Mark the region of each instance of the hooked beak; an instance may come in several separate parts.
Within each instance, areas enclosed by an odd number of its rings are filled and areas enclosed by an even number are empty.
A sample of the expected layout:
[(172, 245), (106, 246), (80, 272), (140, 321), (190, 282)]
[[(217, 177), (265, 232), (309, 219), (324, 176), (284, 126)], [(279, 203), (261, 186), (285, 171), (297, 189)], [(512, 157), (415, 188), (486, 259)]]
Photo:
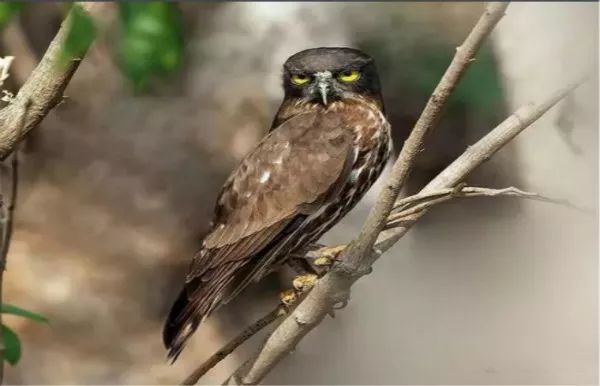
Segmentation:
[(318, 89), (322, 99), (324, 105), (326, 106), (327, 104), (327, 96), (329, 89), (329, 85), (326, 81), (322, 81), (318, 83)]
[(332, 73), (329, 71), (325, 71), (321, 72), (314, 73), (316, 80), (316, 88), (319, 94), (324, 105), (327, 106), (328, 100), (328, 95), (331, 89), (331, 85)]

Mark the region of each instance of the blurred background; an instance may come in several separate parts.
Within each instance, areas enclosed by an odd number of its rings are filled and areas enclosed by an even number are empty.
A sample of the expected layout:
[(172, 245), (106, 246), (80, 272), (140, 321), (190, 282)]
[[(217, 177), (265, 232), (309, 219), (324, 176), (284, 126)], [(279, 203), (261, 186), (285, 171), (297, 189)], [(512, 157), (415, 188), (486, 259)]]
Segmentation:
[[(281, 65), (290, 54), (315, 46), (353, 46), (369, 52), (377, 61), (397, 151), (457, 48), (482, 12), (483, 3), (212, 3), (108, 7), (97, 22), (96, 40), (65, 92), (69, 98), (51, 113), (21, 146), (21, 178), (15, 230), (4, 281), (4, 301), (44, 314), (51, 321), (46, 325), (7, 315), (2, 320), (22, 337), (23, 355), (16, 367), (7, 366), (5, 382), (16, 384), (162, 384), (179, 382), (196, 366), (247, 324), (273, 306), (279, 290), (290, 287), (285, 275), (273, 275), (218, 312), (201, 327), (175, 365), (167, 366), (160, 333), (163, 319), (181, 284), (187, 265), (210, 221), (215, 197), (228, 174), (267, 130), (282, 96), (280, 86)], [(463, 151), (522, 104), (541, 99), (585, 69), (592, 72), (592, 78), (468, 178), (469, 184), (496, 187), (514, 186), (567, 200), (593, 210), (592, 216), (549, 204), (506, 198), (459, 201), (434, 209), (354, 287), (351, 303), (334, 319), (327, 318), (265, 381), (276, 384), (598, 384), (598, 3), (513, 3), (463, 79), (414, 169), (406, 192), (414, 192)], [(0, 18), (0, 56), (16, 56), (5, 88), (15, 93), (42, 56), (66, 13), (65, 3), (34, 3), (19, 7), (12, 18)], [(325, 243), (346, 243), (359, 229), (376, 197), (376, 186), (356, 209), (324, 238)], [(149, 60), (131, 19), (145, 13), (158, 20), (159, 60)], [(202, 383), (220, 383), (263, 341), (263, 333), (206, 375)], [(90, 27), (82, 23), (78, 32), (85, 39)]]

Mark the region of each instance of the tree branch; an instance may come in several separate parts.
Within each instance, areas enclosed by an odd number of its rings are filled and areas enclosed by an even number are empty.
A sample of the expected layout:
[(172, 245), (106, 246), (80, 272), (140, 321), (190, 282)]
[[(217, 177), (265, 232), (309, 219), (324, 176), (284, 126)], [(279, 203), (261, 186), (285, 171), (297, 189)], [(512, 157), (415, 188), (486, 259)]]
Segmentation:
[[(63, 22), (57, 34), (50, 44), (46, 52), (40, 62), (23, 85), (14, 100), (0, 111), (0, 160), (5, 159), (11, 152), (17, 143), (31, 130), (42, 121), (50, 111), (54, 107), (62, 100), (63, 92), (79, 65), (82, 58), (75, 58), (64, 65), (60, 64), (61, 50), (68, 33), (68, 27), (72, 16), (71, 12)], [(111, 3), (82, 3), (78, 4), (93, 17)], [(26, 102), (31, 101), (30, 109), (24, 127), (20, 129), (20, 118), (23, 114)]]
[(371, 211), (357, 239), (340, 256), (343, 263), (335, 264), (329, 273), (319, 280), (314, 288), (289, 317), (285, 319), (269, 338), (248, 372), (242, 379), (243, 384), (256, 384), (310, 331), (328, 314), (336, 303), (348, 301), (350, 286), (361, 276), (370, 271), (370, 266), (379, 254), (372, 254), (372, 249), (380, 233), (384, 228), (395, 201), (411, 169), (417, 155), (421, 150), (426, 134), (438, 121), (449, 96), (468, 67), (473, 61), (475, 55), (482, 43), (505, 13), (508, 3), (494, 2), (487, 5), (482, 15), (461, 46), (457, 48), (453, 59), (427, 103), (422, 113), (406, 141), (391, 171), (391, 175)]
[(281, 304), (273, 310), (246, 328), (239, 334), (226, 344), (198, 367), (180, 384), (185, 385), (193, 385), (197, 383), (199, 379), (217, 364), (224, 359), (235, 350), (239, 346), (259, 332), (264, 328), (272, 323), (280, 317), (286, 314), (286, 311)]
[(414, 215), (424, 211), (438, 204), (449, 201), (455, 198), (486, 197), (511, 196), (538, 201), (547, 202), (563, 206), (583, 212), (587, 211), (576, 206), (565, 200), (550, 198), (537, 193), (524, 191), (515, 187), (509, 187), (500, 189), (496, 189), (477, 187), (468, 187), (460, 184), (453, 188), (448, 188), (429, 193), (413, 195), (398, 201), (394, 208), (399, 210), (388, 217), (386, 227), (388, 229), (402, 225)]
[[(317, 282), (314, 288), (292, 314), (286, 318), (270, 336), (248, 372), (240, 381), (244, 384), (258, 384), (278, 362), (297, 345), (302, 338), (321, 322), (334, 305), (348, 299), (350, 288), (357, 279), (369, 272), (370, 267), (380, 255), (394, 245), (427, 210), (412, 215), (402, 226), (386, 230), (378, 234), (374, 251), (368, 251), (359, 261), (359, 265), (348, 265), (343, 261), (334, 265), (330, 272)], [(583, 81), (579, 80), (559, 89), (545, 100), (537, 104), (530, 103), (519, 109), (474, 145), (470, 147), (426, 186), (420, 193), (427, 194), (446, 188), (452, 188), (477, 167), (486, 161), (495, 153), (562, 99)], [(385, 221), (390, 212), (380, 214)], [(397, 178), (394, 174), (391, 178)]]
[(397, 197), (406, 180), (416, 157), (422, 149), (426, 135), (437, 123), (450, 94), (455, 88), (465, 71), (473, 61), (477, 52), (487, 37), (505, 13), (508, 3), (498, 2), (487, 3), (482, 15), (461, 46), (457, 47), (456, 52), (453, 59), (430, 98), (404, 145), (391, 171), (391, 175), (364, 224), (356, 242), (352, 243), (343, 256), (349, 267), (357, 268), (360, 264), (362, 257), (369, 253), (375, 243), (377, 236), (385, 226), (387, 216), (390, 212)]
[[(10, 193), (8, 203), (5, 202), (6, 196), (4, 189), (5, 185), (3, 184), (4, 170), (0, 176), (0, 210), (2, 217), (0, 221), (2, 227), (0, 235), (0, 303), (2, 303), (3, 287), (3, 277), (5, 269), (13, 231), (13, 225), (14, 213), (16, 206), (18, 195), (19, 169), (18, 149), (14, 149), (10, 165)], [(0, 333), (0, 384), (3, 384), (4, 368), (4, 361), (5, 347)], [(20, 129), (24, 126), (30, 107), (30, 103), (26, 100), (24, 112), (20, 120)], [(2, 316), (0, 313), (0, 327), (2, 324)]]

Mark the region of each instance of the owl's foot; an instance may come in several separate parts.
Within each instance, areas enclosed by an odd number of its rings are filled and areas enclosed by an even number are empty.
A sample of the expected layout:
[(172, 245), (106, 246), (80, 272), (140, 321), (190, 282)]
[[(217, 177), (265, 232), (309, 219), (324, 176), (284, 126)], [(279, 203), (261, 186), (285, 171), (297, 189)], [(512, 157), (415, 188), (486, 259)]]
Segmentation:
[(314, 287), (315, 284), (318, 279), (318, 275), (310, 273), (305, 274), (297, 276), (293, 279), (292, 283), (294, 288), (286, 290), (280, 293), (280, 300), (283, 305), (289, 310), (292, 306), (296, 304), (300, 297)]
[(291, 289), (284, 291), (280, 293), (280, 300), (283, 305), (288, 308), (295, 304), (298, 299), (298, 296), (295, 290)]
[(312, 262), (315, 266), (320, 267), (329, 267), (337, 260), (339, 256), (346, 247), (346, 245), (339, 245), (335, 246), (327, 246), (317, 249), (312, 253), (317, 256)]
[(308, 291), (313, 288), (318, 278), (317, 274), (304, 274), (306, 275), (301, 275), (294, 278), (292, 282), (294, 289), (300, 293), (304, 293)]

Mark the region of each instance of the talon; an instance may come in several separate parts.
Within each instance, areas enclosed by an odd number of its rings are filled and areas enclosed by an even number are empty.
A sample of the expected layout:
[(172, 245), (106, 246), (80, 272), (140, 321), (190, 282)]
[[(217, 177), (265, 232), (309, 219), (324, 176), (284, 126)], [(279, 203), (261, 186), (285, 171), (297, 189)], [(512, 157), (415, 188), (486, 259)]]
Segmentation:
[(280, 300), (284, 306), (288, 307), (292, 305), (297, 301), (298, 297), (295, 291), (291, 289), (287, 290), (280, 293)]
[(320, 267), (327, 267), (332, 265), (333, 264), (333, 260), (328, 257), (324, 256), (319, 256), (321, 257), (316, 258), (313, 262), (314, 265)]
[(298, 276), (294, 278), (292, 283), (294, 288), (301, 293), (305, 292), (311, 289), (315, 284), (318, 278), (318, 276), (314, 274), (308, 274), (304, 275)]
[(329, 266), (333, 264), (333, 260), (334, 262), (340, 254), (346, 247), (346, 245), (337, 245), (339, 246), (328, 247), (324, 247), (317, 250), (316, 253), (319, 256), (313, 260), (313, 264), (317, 266)]

